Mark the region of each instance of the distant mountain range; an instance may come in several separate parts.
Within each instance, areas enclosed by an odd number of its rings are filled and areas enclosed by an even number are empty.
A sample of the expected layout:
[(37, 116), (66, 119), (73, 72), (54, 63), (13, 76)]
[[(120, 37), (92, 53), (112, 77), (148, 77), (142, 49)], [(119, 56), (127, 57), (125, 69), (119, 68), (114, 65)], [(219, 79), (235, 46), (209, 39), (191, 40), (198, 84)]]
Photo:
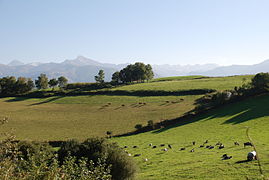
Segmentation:
[[(49, 78), (56, 78), (60, 76), (64, 76), (68, 78), (70, 82), (95, 82), (94, 77), (98, 72), (102, 68), (105, 72), (105, 81), (110, 81), (113, 73), (120, 70), (128, 65), (128, 63), (115, 65), (117, 64), (102, 63), (82, 56), (78, 56), (78, 57), (72, 60), (66, 60), (61, 63), (37, 63), (39, 62), (25, 64), (17, 60), (15, 60), (6, 65), (0, 63), (0, 77), (7, 76), (14, 76), (18, 77), (21, 76), (36, 79), (41, 73), (45, 73)], [(238, 75), (243, 74), (254, 74), (260, 72), (269, 72), (269, 59), (259, 64), (251, 65), (241, 65), (223, 66), (219, 66), (216, 64), (192, 65), (152, 65), (155, 76), (156, 77), (180, 76), (187, 75), (195, 75), (218, 76)]]

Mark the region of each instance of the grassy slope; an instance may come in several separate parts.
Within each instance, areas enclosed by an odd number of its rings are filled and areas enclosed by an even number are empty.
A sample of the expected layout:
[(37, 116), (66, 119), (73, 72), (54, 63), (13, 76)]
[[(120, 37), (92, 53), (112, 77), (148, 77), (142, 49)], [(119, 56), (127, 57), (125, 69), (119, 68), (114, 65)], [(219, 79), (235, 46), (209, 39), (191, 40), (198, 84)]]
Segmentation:
[(196, 75), (192, 76), (176, 76), (168, 77), (156, 78), (152, 80), (151, 81), (151, 82), (166, 81), (172, 81), (185, 80), (196, 79), (207, 78), (206, 76)]
[(175, 81), (166, 81), (156, 82), (137, 84), (115, 88), (112, 90), (125, 90), (129, 91), (142, 90), (157, 90), (174, 91), (178, 90), (199, 89), (212, 89), (221, 90), (232, 89), (236, 86), (240, 86), (243, 82), (243, 78), (246, 78), (247, 81), (249, 81), (251, 77), (254, 77), (251, 75), (247, 76), (242, 76), (222, 77), (207, 78), (199, 79), (186, 79)]
[[(104, 136), (106, 131), (113, 131), (114, 134), (124, 133), (134, 130), (134, 126), (139, 123), (146, 125), (148, 120), (152, 120), (156, 122), (165, 119), (169, 119), (178, 117), (193, 108), (193, 103), (198, 96), (169, 96), (149, 97), (127, 96), (105, 96), (85, 96), (63, 97), (56, 97), (41, 99), (34, 99), (6, 98), (0, 99), (0, 112), (1, 116), (9, 116), (11, 121), (1, 129), (6, 131), (12, 128), (18, 139), (50, 140), (67, 139), (74, 138), (83, 139), (92, 136)], [(210, 87), (214, 89), (228, 89), (242, 84), (242, 76), (234, 77), (202, 79), (188, 80), (188, 87), (185, 80), (177, 81), (173, 81), (177, 87), (173, 87), (172, 81), (153, 83), (146, 83), (120, 87), (135, 90), (151, 88), (155, 88), (155, 84), (160, 90), (172, 87), (173, 90), (194, 88), (198, 86), (206, 88), (207, 81), (209, 81)], [(165, 103), (165, 101), (178, 101), (181, 97), (185, 101), (173, 104), (169, 103)], [(138, 105), (139, 102), (146, 102), (145, 106)], [(109, 107), (104, 107), (108, 102), (112, 103)], [(124, 103), (124, 107), (120, 106)]]
[[(141, 172), (138, 179), (144, 179), (148, 180), (153, 179), (233, 179), (244, 179), (248, 177), (251, 179), (260, 179), (258, 170), (257, 161), (240, 163), (235, 162), (245, 160), (248, 152), (252, 151), (252, 147), (244, 148), (242, 144), (248, 141), (245, 134), (246, 126), (250, 127), (250, 134), (256, 145), (260, 154), (261, 161), (267, 177), (269, 176), (269, 133), (268, 129), (269, 125), (269, 95), (250, 99), (220, 108), (196, 118), (191, 122), (186, 124), (184, 123), (161, 130), (157, 130), (129, 137), (116, 138), (112, 139), (122, 145), (128, 145), (127, 150), (132, 154), (142, 153), (142, 156), (135, 158), (141, 168)], [(213, 145), (220, 140), (226, 147), (220, 150), (218, 149), (209, 150), (204, 148), (198, 148), (199, 145), (208, 139), (210, 144)], [(155, 145), (159, 145), (163, 143), (172, 145), (173, 149), (166, 152), (161, 151), (161, 147), (152, 150), (147, 144), (152, 143)], [(221, 161), (221, 156), (226, 153), (233, 156), (232, 160)], [(234, 146), (234, 141), (238, 141), (241, 146)], [(197, 145), (192, 147), (191, 141), (196, 141)], [(186, 151), (178, 151), (182, 147), (186, 147)], [(134, 145), (140, 146), (136, 149), (130, 147)], [(188, 152), (195, 147), (195, 153)], [(149, 158), (148, 162), (143, 161), (144, 158)]]

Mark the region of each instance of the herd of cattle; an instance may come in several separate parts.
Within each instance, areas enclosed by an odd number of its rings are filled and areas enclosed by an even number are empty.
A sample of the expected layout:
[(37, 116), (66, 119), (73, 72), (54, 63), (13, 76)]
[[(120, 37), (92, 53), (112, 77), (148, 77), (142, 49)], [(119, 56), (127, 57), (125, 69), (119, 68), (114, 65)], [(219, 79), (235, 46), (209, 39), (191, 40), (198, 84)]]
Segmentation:
[[(214, 149), (215, 148), (221, 149), (225, 148), (224, 144), (220, 143), (222, 142), (218, 142), (213, 146), (214, 145), (209, 145), (209, 141), (207, 139), (204, 143), (198, 146), (200, 148)], [(162, 147), (161, 151), (167, 152), (170, 149), (172, 149), (172, 145), (170, 144), (161, 144), (158, 146), (151, 143), (148, 145), (153, 149), (157, 148), (158, 147)], [(257, 159), (257, 155), (255, 151), (254, 151), (247, 153), (247, 160), (250, 161), (255, 159), (256, 161)], [(227, 160), (232, 158), (232, 156), (228, 156), (227, 154), (223, 154), (221, 158), (223, 159), (221, 160)], [(188, 151), (191, 152), (195, 152), (195, 148), (192, 147), (196, 145), (196, 143), (197, 142), (193, 141), (191, 150)], [(252, 146), (254, 145), (250, 142), (246, 142), (244, 143), (243, 144), (244, 148), (247, 146)], [(125, 149), (129, 147), (128, 146), (124, 146), (125, 152), (129, 155), (127, 156), (132, 156), (132, 155)], [(186, 150), (186, 147), (183, 147), (179, 148), (179, 151), (183, 151)], [(234, 142), (235, 147), (241, 145), (237, 142)], [(136, 154), (132, 157), (137, 157), (141, 156), (141, 154)], [(139, 147), (135, 145), (130, 148), (137, 148)], [(143, 160), (145, 160), (145, 161), (149, 161), (148, 160), (147, 158)]]

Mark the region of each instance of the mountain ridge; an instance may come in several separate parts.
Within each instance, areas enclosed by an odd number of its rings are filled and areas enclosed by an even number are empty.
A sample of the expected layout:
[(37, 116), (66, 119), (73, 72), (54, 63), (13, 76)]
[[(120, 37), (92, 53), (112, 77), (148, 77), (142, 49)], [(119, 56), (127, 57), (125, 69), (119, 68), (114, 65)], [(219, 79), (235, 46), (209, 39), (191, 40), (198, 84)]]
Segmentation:
[[(95, 82), (94, 77), (98, 72), (102, 68), (105, 72), (105, 81), (110, 81), (113, 73), (120, 70), (128, 65), (129, 63), (122, 64), (118, 64), (102, 63), (92, 59), (83, 56), (79, 56), (74, 59), (68, 59), (64, 61), (59, 63), (54, 62), (44, 63), (35, 62), (27, 64), (17, 60), (13, 60), (8, 64), (0, 64), (0, 76), (12, 76), (19, 77), (21, 76), (36, 79), (41, 73), (45, 73), (49, 78), (56, 78), (60, 76), (64, 76), (68, 78), (70, 82)], [(269, 60), (266, 60), (260, 63), (252, 65), (242, 65), (220, 66), (216, 64), (207, 64), (185, 65), (171, 65), (167, 64), (159, 65), (152, 65), (155, 76), (156, 77), (183, 76), (190, 75), (219, 76), (225, 76), (247, 74), (255, 74), (259, 72), (268, 72), (269, 68)]]

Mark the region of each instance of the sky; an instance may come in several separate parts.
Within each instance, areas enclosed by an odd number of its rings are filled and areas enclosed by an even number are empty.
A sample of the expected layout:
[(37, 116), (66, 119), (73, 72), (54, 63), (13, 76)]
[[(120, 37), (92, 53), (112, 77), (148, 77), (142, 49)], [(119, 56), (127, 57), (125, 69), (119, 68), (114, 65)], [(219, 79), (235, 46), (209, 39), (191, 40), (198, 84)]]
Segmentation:
[(130, 63), (138, 61), (153, 64), (199, 64), (214, 63), (222, 65), (239, 64), (254, 64), (269, 59), (269, 19), (269, 0), (55, 0), (0, 0), (0, 64), (6, 64), (13, 60), (19, 60), (25, 63), (34, 62), (61, 62), (67, 59), (74, 59), (80, 55), (105, 63), (112, 63), (117, 64), (129, 62)]

